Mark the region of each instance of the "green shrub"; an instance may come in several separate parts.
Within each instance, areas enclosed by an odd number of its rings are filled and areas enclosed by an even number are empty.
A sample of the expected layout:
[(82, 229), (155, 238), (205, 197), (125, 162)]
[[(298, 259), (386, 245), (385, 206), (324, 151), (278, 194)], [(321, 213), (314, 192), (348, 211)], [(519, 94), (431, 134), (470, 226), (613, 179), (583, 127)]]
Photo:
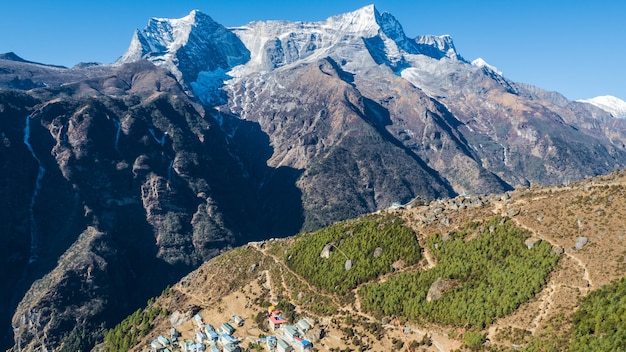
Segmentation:
[(483, 344), (486, 340), (486, 338), (483, 334), (477, 333), (479, 332), (468, 331), (463, 334), (463, 338), (465, 347), (466, 347), (472, 351), (476, 351), (480, 350)]
[(105, 333), (104, 339), (106, 351), (112, 352), (123, 351), (127, 351), (138, 343), (141, 338), (145, 336), (151, 331), (154, 320), (160, 315), (168, 315), (167, 311), (152, 303), (154, 301), (149, 301), (149, 307), (145, 309), (139, 309), (116, 326)]

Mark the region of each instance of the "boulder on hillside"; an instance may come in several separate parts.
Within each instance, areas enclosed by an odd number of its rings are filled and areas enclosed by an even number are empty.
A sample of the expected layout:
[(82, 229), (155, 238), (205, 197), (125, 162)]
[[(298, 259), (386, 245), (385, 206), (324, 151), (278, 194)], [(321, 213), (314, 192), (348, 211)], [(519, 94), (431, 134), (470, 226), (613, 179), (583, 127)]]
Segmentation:
[(334, 244), (332, 241), (331, 243), (327, 243), (322, 250), (320, 254), (320, 257), (328, 259), (329, 258), (332, 251), (333, 251)]
[(439, 278), (434, 282), (429, 289), (427, 294), (426, 301), (429, 302), (440, 299), (444, 293), (456, 287), (457, 280), (445, 278)]
[(575, 244), (575, 248), (578, 250), (582, 249), (587, 243), (588, 242), (588, 238), (583, 236), (579, 236)]
[(541, 239), (534, 237), (529, 237), (529, 238), (525, 240), (525, 244), (529, 250), (530, 249), (531, 249), (541, 242)]

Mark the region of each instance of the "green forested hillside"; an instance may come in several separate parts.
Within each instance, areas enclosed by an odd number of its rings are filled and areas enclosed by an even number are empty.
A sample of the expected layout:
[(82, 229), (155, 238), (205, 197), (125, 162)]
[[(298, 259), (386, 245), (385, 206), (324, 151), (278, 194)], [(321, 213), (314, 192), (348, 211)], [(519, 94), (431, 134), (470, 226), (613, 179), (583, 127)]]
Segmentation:
[[(523, 243), (529, 234), (517, 228), (509, 221), (496, 217), (485, 223), (471, 223), (461, 230), (445, 236), (437, 235), (428, 238), (428, 248), (439, 263), (433, 268), (413, 274), (399, 274), (382, 283), (363, 286), (359, 292), (363, 299), (362, 303), (369, 311), (450, 325), (463, 326), (467, 325), (482, 329), (496, 318), (509, 314), (521, 304), (535, 295), (545, 283), (547, 276), (557, 263), (558, 256), (551, 253), (551, 246), (547, 243), (541, 242), (530, 249)], [(438, 299), (429, 302), (426, 300), (429, 288), (438, 278), (447, 279), (453, 286)]]
[[(402, 260), (404, 265), (411, 265), (417, 263), (421, 257), (420, 247), (414, 232), (405, 226), (399, 217), (388, 215), (373, 215), (350, 221), (338, 223), (312, 233), (303, 234), (298, 237), (292, 248), (288, 250), (285, 256), (287, 265), (314, 285), (331, 293), (344, 294), (358, 285), (393, 270), (392, 264), (397, 261)], [(331, 243), (331, 253), (328, 259), (320, 256), (323, 248)], [(351, 260), (352, 267), (346, 271), (346, 260)]]
[(599, 290), (591, 293), (583, 299), (580, 309), (574, 314), (573, 321), (571, 351), (626, 351), (626, 277), (621, 280), (605, 286)]

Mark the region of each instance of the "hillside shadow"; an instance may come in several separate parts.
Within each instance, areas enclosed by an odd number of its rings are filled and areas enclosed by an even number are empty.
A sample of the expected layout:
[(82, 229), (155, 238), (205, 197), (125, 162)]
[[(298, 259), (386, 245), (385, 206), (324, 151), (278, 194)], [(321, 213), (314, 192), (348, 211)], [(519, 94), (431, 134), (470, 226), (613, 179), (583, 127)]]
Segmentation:
[(440, 197), (449, 197), (456, 196), (456, 193), (448, 181), (444, 177), (440, 175), (438, 171), (432, 168), (420, 157), (416, 153), (395, 137), (385, 127), (393, 123), (391, 119), (389, 111), (381, 105), (370, 99), (364, 97), (365, 114), (360, 113), (356, 107), (353, 107), (353, 110), (358, 113), (360, 117), (373, 127), (384, 139), (396, 147), (402, 150), (407, 155), (416, 162), (416, 164), (430, 176), (444, 186), (444, 193), (436, 196)]
[[(3, 278), (2, 301), (0, 312), (1, 323), (0, 350), (8, 349), (13, 343), (12, 319), (18, 305), (33, 284), (55, 268), (59, 258), (79, 236), (86, 223), (77, 216), (82, 208), (75, 192), (65, 180), (56, 166), (56, 162), (49, 152), (54, 145), (49, 132), (38, 123), (39, 120), (33, 120), (30, 130), (30, 144), (45, 170), (36, 197), (34, 195), (40, 166), (24, 143), (15, 144), (10, 160), (10, 171), (3, 167), (2, 174), (8, 187), (2, 187), (2, 198), (11, 201), (13, 209), (7, 214), (2, 216), (2, 221), (13, 230), (3, 240), (11, 252), (9, 256), (3, 256), (3, 267), (9, 271)], [(8, 116), (4, 122), (10, 125), (11, 139), (16, 142), (24, 139), (25, 116)]]
[(304, 222), (304, 210), (302, 202), (302, 191), (298, 188), (296, 183), (302, 174), (304, 170), (284, 166), (274, 167), (268, 166), (267, 162), (273, 154), (274, 150), (271, 145), (269, 135), (263, 131), (258, 123), (241, 119), (234, 115), (222, 115), (225, 130), (229, 131), (232, 147), (236, 149), (243, 168), (247, 174), (250, 182), (248, 186), (252, 187), (253, 195), (249, 204), (249, 219), (254, 221), (248, 225), (253, 227), (241, 241), (243, 243), (254, 240), (261, 240), (273, 237), (284, 237), (296, 234), (300, 231)]

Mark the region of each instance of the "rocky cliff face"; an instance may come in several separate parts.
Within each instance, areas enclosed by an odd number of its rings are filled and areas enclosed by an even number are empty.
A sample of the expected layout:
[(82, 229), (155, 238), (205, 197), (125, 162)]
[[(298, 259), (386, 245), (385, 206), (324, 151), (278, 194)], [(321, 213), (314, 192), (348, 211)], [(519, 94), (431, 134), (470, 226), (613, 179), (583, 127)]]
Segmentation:
[[(265, 82), (262, 89), (251, 91), (246, 85), (231, 93), (236, 99), (233, 106), (246, 106), (238, 114), (247, 120), (257, 122), (262, 130), (267, 132), (274, 150), (267, 164), (277, 168), (288, 166), (301, 171), (302, 175), (297, 180), (298, 187), (302, 190), (302, 202), (305, 218), (304, 228), (313, 229), (340, 220), (389, 206), (394, 202), (407, 202), (418, 195), (427, 198), (449, 195), (453, 192), (444, 179), (386, 129), (391, 122), (388, 111), (379, 104), (364, 96), (355, 88), (352, 76), (341, 69), (335, 61), (329, 58), (278, 72)], [(247, 99), (254, 99), (254, 104), (244, 104)], [(273, 175), (268, 175), (270, 183)]]
[(5, 176), (1, 191), (5, 199), (2, 221), (3, 274), (7, 275), (5, 285), (16, 289), (3, 290), (3, 300), (12, 304), (3, 306), (3, 335), (8, 334), (7, 317), (14, 312), (12, 325), (16, 339), (23, 346), (59, 346), (62, 340), (70, 335), (99, 328), (101, 324), (118, 319), (191, 269), (223, 250), (251, 238), (259, 238), (263, 230), (260, 221), (272, 228), (272, 219), (261, 217), (257, 209), (261, 202), (227, 138), (212, 117), (190, 102), (174, 78), (151, 64), (139, 63), (123, 66), (111, 76), (28, 93), (6, 92), (1, 93), (3, 153), (2, 171)]
[(588, 104), (569, 101), (558, 94), (508, 80), (488, 64), (471, 65), (458, 54), (449, 35), (408, 38), (394, 17), (371, 6), (320, 22), (259, 21), (235, 28), (225, 28), (197, 10), (182, 19), (152, 19), (146, 28), (135, 33), (128, 51), (113, 65), (82, 64), (70, 69), (27, 62), (12, 55), (0, 56), (0, 145), (2, 212), (0, 248), (1, 271), (6, 278), (0, 299), (11, 304), (0, 306), (2, 347), (55, 348), (62, 346), (90, 346), (101, 332), (163, 288), (224, 249), (252, 240), (291, 235), (418, 198), (429, 199), (465, 194), (500, 193), (517, 185), (566, 183), (626, 166), (626, 121)]

